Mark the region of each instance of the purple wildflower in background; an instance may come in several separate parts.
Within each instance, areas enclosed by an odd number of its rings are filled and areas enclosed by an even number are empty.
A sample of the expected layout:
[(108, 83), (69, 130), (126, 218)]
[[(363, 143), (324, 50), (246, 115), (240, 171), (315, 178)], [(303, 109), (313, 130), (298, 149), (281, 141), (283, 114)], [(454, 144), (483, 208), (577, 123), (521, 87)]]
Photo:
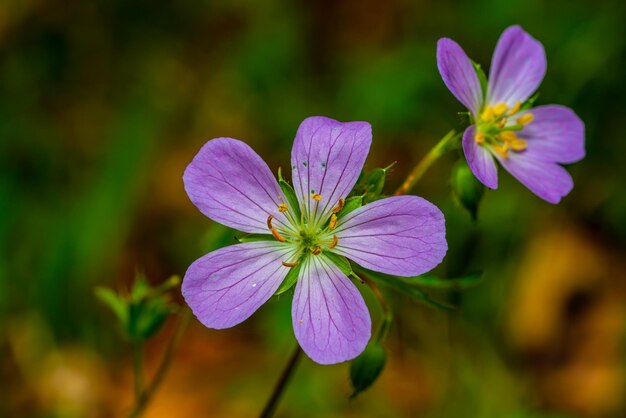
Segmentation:
[(332, 254), (348, 257), (365, 268), (397, 276), (414, 276), (428, 271), (440, 263), (447, 250), (443, 215), (436, 206), (417, 196), (401, 196), (382, 199), (361, 207), (338, 218), (347, 197), (359, 177), (371, 144), (371, 126), (365, 122), (342, 123), (323, 117), (312, 117), (303, 121), (298, 130), (292, 150), (292, 179), (298, 207), (293, 206), (264, 161), (246, 143), (230, 138), (208, 140), (184, 172), (185, 188), (192, 202), (209, 218), (224, 225), (252, 234), (265, 234), (271, 239), (237, 244), (214, 251), (195, 261), (186, 272), (182, 288), (183, 296), (199, 320), (207, 327), (218, 329), (232, 327), (248, 318), (275, 293), (292, 268), (299, 268), (292, 306), (292, 319), (295, 335), (303, 350), (317, 363), (330, 364), (352, 359), (363, 351), (371, 335), (371, 320), (364, 300), (353, 283), (331, 259)]
[(539, 106), (530, 110), (524, 104), (536, 90), (544, 77), (547, 63), (543, 46), (517, 25), (505, 30), (498, 41), (492, 60), (485, 98), (476, 71), (462, 48), (455, 41), (445, 38), (439, 40), (437, 50), (438, 67), (445, 84), (455, 97), (470, 110), (473, 122), (464, 133), (462, 142), (465, 155), (472, 172), (486, 187), (497, 189), (497, 170), (493, 157), (511, 174), (534, 193), (550, 203), (557, 203), (573, 189), (573, 179), (561, 165), (578, 161), (584, 157), (584, 124), (572, 110), (564, 106), (554, 105)]

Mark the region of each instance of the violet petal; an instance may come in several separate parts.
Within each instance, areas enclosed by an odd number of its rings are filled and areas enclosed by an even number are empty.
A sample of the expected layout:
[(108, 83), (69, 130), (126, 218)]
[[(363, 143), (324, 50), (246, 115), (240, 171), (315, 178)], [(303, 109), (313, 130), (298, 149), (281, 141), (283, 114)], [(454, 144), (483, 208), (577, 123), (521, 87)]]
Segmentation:
[(497, 171), (497, 167), (492, 155), (486, 147), (480, 145), (475, 142), (475, 126), (471, 125), (464, 131), (462, 142), (464, 153), (469, 166), (476, 178), (487, 187), (492, 189), (496, 189), (498, 184)]
[(443, 38), (438, 41), (437, 48), (437, 63), (440, 74), (445, 84), (455, 97), (467, 108), (475, 115), (479, 112), (483, 102), (483, 93), (475, 70), (470, 60), (460, 46), (453, 40), (447, 38)]

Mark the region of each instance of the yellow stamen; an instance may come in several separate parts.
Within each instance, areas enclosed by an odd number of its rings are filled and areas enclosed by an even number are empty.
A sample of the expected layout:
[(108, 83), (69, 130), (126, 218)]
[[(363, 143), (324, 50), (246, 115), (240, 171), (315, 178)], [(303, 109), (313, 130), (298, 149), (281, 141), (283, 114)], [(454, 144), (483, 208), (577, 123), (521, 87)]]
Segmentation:
[(481, 119), (485, 122), (491, 122), (494, 116), (493, 108), (490, 106), (486, 106), (481, 116)]
[(335, 248), (338, 242), (338, 238), (336, 234), (334, 234), (332, 240), (331, 244), (328, 247), (329, 250), (331, 250)]
[(282, 261), (281, 264), (286, 267), (291, 268), (296, 267), (299, 263), (299, 261), (291, 262), (286, 262)]
[(513, 107), (509, 110), (508, 115), (510, 116), (515, 114), (519, 111), (521, 107), (521, 103), (520, 101), (516, 101)]
[(312, 199), (317, 201), (321, 201), (322, 200), (322, 196), (320, 194), (316, 193), (312, 193), (311, 196)]
[(323, 247), (319, 246), (317, 247), (312, 251), (311, 252), (312, 255), (317, 255), (321, 253), (322, 249), (322, 248)]
[(527, 143), (526, 141), (521, 139), (516, 139), (518, 140), (511, 141), (510, 144), (510, 148), (515, 151), (522, 151), (526, 149), (527, 147)]
[(268, 217), (267, 222), (268, 229), (271, 231), (273, 228), (272, 221), (274, 217), (270, 214)]
[(521, 116), (517, 119), (517, 123), (521, 125), (526, 125), (533, 121), (534, 117), (535, 116), (531, 113), (527, 113)]
[(329, 227), (328, 225), (329, 230), (333, 230), (336, 228), (337, 222), (337, 218), (336, 214), (333, 213), (331, 216), (329, 223)]
[(284, 203), (282, 203), (278, 205), (278, 210), (282, 213), (286, 212), (288, 209), (288, 205)]
[(507, 118), (502, 118), (498, 124), (498, 128), (500, 128), (500, 129), (504, 128), (507, 122)]
[(508, 143), (505, 142), (503, 145), (495, 145), (494, 144), (493, 149), (500, 157), (504, 158), (508, 158)]
[(482, 132), (477, 132), (475, 136), (475, 142), (478, 144), (483, 144), (485, 140), (485, 134)]
[(332, 213), (335, 214), (342, 210), (346, 201), (342, 198), (340, 198), (338, 202), (337, 206), (332, 209)]
[(493, 112), (496, 117), (498, 117), (506, 113), (508, 109), (508, 106), (504, 103), (499, 103), (493, 107)]
[(518, 140), (518, 138), (514, 132), (510, 131), (504, 131), (500, 133), (499, 136), (502, 140), (508, 143)]

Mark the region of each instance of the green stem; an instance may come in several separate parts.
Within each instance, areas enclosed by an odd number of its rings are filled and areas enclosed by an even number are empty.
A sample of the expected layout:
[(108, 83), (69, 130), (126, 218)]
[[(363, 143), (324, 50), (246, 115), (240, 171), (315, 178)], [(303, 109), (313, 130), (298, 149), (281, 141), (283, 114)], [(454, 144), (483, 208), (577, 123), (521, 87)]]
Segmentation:
[(141, 341), (134, 341), (133, 344), (133, 361), (134, 383), (135, 402), (138, 403), (141, 399), (143, 387), (143, 345)]
[(296, 347), (292, 354), (275, 387), (263, 410), (260, 415), (260, 418), (268, 418), (272, 417), (279, 401), (294, 371), (302, 352), (300, 346), (296, 343)]
[(162, 382), (170, 366), (177, 349), (180, 344), (181, 340), (192, 316), (191, 310), (186, 306), (180, 317), (177, 327), (169, 341), (160, 364), (154, 377), (144, 390), (141, 391), (129, 416), (132, 418), (137, 418), (142, 414), (158, 388)]
[(433, 163), (448, 151), (453, 149), (456, 147), (458, 138), (462, 135), (451, 129), (429, 152), (415, 167), (399, 188), (395, 191), (394, 196), (407, 194), (411, 190)]

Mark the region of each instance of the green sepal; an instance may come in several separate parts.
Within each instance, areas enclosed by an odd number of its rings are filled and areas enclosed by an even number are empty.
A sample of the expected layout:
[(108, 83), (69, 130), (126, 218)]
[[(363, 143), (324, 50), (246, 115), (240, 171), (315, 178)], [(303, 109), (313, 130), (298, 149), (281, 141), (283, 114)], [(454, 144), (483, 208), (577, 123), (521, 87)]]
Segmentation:
[(458, 308), (433, 298), (429, 295), (416, 287), (416, 283), (411, 283), (409, 279), (401, 277), (391, 276), (375, 272), (369, 271), (368, 270), (367, 275), (379, 283), (411, 296), (429, 306), (438, 309), (448, 311), (457, 311)]
[(360, 355), (351, 362), (349, 375), (351, 384), (353, 391), (349, 398), (353, 398), (368, 388), (378, 379), (386, 364), (387, 356), (386, 352), (383, 346), (377, 342), (371, 342)]
[(290, 269), (285, 278), (277, 290), (273, 295), (279, 295), (289, 290), (296, 284), (303, 262), (300, 262), (297, 266), (290, 268)]
[(523, 103), (522, 104), (520, 108), (520, 112), (523, 111), (527, 110), (533, 107), (535, 103), (539, 96), (539, 92), (537, 92)]
[(286, 202), (285, 202), (288, 206), (295, 219), (298, 220), (301, 218), (301, 211), (298, 199), (293, 188), (282, 176), (282, 170), (279, 166), (278, 173), (278, 179), (279, 185), (284, 195)]
[(487, 88), (488, 84), (488, 80), (486, 75), (480, 64), (479, 64), (474, 61), (470, 59), (475, 71), (478, 78), (483, 95), (483, 97), (486, 97)]
[(329, 252), (324, 252), (323, 255), (336, 265), (346, 276), (350, 276), (354, 274), (350, 263), (348, 259), (342, 256), (335, 253)]
[(274, 235), (266, 234), (244, 234), (240, 235), (238, 234), (234, 236), (236, 240), (241, 243), (253, 242), (262, 241), (274, 241), (277, 239), (272, 236)]
[(456, 203), (468, 211), (474, 221), (477, 217), (478, 208), (483, 196), (485, 187), (474, 175), (465, 160), (461, 158), (455, 165), (452, 170), (451, 185), (453, 196)]
[(370, 171), (365, 182), (365, 188), (364, 203), (366, 204), (378, 200), (384, 196), (381, 195), (384, 187), (387, 173), (395, 164), (395, 162), (384, 168), (376, 168)]
[(128, 321), (128, 315), (127, 304), (125, 300), (119, 295), (109, 288), (103, 287), (96, 287), (94, 290), (96, 295), (98, 299), (111, 309), (124, 329), (127, 325)]
[(363, 205), (363, 200), (364, 196), (362, 195), (360, 196), (352, 196), (345, 200), (343, 208), (336, 214), (339, 219)]

